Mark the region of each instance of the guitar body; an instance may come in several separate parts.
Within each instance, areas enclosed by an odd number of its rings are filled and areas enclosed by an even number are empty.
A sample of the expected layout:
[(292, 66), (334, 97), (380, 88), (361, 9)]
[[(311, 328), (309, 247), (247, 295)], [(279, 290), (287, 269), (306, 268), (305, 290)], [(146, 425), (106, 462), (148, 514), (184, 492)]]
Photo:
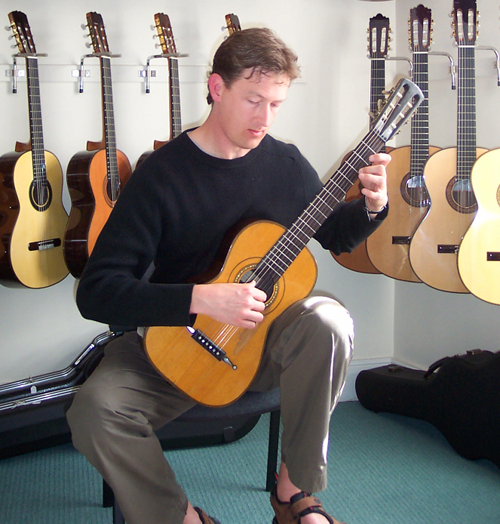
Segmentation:
[[(409, 260), (409, 249), (410, 241), (416, 229), (427, 213), (429, 209), (428, 205), (423, 205), (425, 188), (423, 181), (410, 176), (411, 145), (391, 150), (392, 160), (386, 169), (387, 173), (387, 184), (390, 206), (390, 213), (381, 225), (366, 241), (368, 256), (375, 267), (382, 273), (394, 279), (411, 282), (421, 282), (413, 270)], [(429, 156), (440, 149), (429, 146)]]
[(464, 237), (460, 246), (458, 256), (458, 264), (459, 272), (463, 282), (469, 291), (482, 300), (495, 304), (500, 304), (500, 149), (488, 151), (475, 162), (471, 174), (471, 181), (478, 205), (478, 211)]
[[(72, 205), (64, 238), (64, 256), (69, 270), (75, 278), (79, 278), (94, 247), (98, 237), (114, 206), (115, 201), (110, 198), (109, 185), (107, 174), (106, 151), (102, 149), (97, 151), (82, 151), (73, 156), (68, 165), (67, 174), (67, 183)], [(131, 175), (131, 167), (128, 159), (121, 151), (117, 150), (116, 154), (118, 175), (120, 179), (120, 187), (123, 187)]]
[[(224, 350), (236, 369), (218, 360), (193, 339), (186, 327), (151, 327), (146, 330), (144, 342), (147, 355), (157, 370), (167, 379), (196, 401), (211, 406), (223, 406), (237, 400), (250, 385), (258, 369), (268, 330), (273, 320), (292, 304), (309, 295), (315, 284), (317, 272), (314, 257), (305, 247), (278, 281), (266, 306), (263, 322), (251, 330), (222, 324), (206, 316), (198, 315), (194, 327)], [(285, 231), (283, 227), (272, 222), (260, 221), (247, 226), (239, 232), (232, 242), (221, 271), (211, 283), (240, 283), (243, 276), (254, 268)]]
[[(457, 256), (459, 246), (474, 217), (476, 209), (475, 201), (472, 197), (474, 204), (468, 207), (457, 204), (460, 198), (460, 194), (454, 196), (454, 189), (457, 165), (457, 148), (447, 148), (439, 151), (429, 158), (424, 171), (425, 183), (430, 196), (431, 204), (430, 209), (411, 239), (409, 253), (411, 266), (418, 277), (425, 283), (439, 290), (458, 293), (467, 293), (468, 291), (461, 280), (458, 269)], [(477, 148), (476, 153), (478, 157), (488, 150)]]
[(49, 205), (42, 211), (34, 206), (30, 197), (32, 192), (33, 174), (32, 151), (6, 154), (0, 157), (0, 168), (2, 186), (1, 203), (3, 220), (0, 224), (0, 233), (5, 252), (0, 259), (0, 280), (7, 286), (16, 286), (21, 285), (31, 288), (41, 288), (50, 286), (63, 280), (68, 274), (63, 254), (62, 242), (68, 217), (62, 203), (62, 189), (63, 179), (61, 167), (58, 160), (52, 153), (45, 151), (46, 179), (50, 188), (51, 196)]

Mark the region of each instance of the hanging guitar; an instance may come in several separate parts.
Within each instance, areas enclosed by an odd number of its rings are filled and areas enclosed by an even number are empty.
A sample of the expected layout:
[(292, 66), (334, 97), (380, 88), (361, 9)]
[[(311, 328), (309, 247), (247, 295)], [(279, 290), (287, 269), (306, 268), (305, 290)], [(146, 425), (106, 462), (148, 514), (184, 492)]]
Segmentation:
[(241, 27), (240, 22), (238, 16), (232, 13), (225, 15), (226, 27), (228, 31), (229, 35), (230, 35), (237, 31), (241, 31)]
[(457, 126), (457, 147), (443, 149), (432, 155), (427, 162), (424, 169), (424, 178), (431, 202), (430, 210), (418, 227), (410, 242), (409, 254), (411, 266), (418, 277), (431, 287), (445, 291), (459, 293), (469, 293), (459, 275), (457, 257), (460, 244), (477, 211), (477, 205), (470, 179), (472, 167), (476, 159), (487, 150), (476, 147), (475, 67), (475, 44), (477, 33), (477, 21), (476, 2), (472, 0), (455, 0), (453, 12), (453, 33), (458, 47)]
[(429, 210), (430, 201), (423, 177), (424, 166), (429, 156), (440, 149), (429, 145), (428, 65), (428, 54), (431, 43), (432, 27), (432, 19), (431, 10), (420, 4), (418, 7), (411, 9), (409, 21), (409, 40), (413, 55), (413, 73), (412, 80), (421, 88), (425, 98), (411, 120), (411, 145), (391, 150), (392, 161), (387, 167), (387, 183), (390, 206), (390, 213), (381, 225), (366, 241), (368, 255), (371, 261), (379, 271), (389, 277), (410, 282), (421, 282), (411, 267), (408, 254), (410, 241), (414, 232)]
[(26, 15), (19, 11), (12, 11), (8, 16), (20, 55), (26, 59), (30, 130), (30, 142), (26, 144), (16, 143), (15, 152), (6, 154), (0, 157), (0, 235), (3, 246), (3, 253), (0, 257), (0, 281), (7, 286), (25, 286), (31, 288), (43, 288), (58, 283), (69, 274), (64, 260), (62, 242), (68, 217), (62, 203), (62, 192), (63, 178), (60, 163), (54, 155), (44, 149), (38, 65), (38, 58), (30, 27)]
[[(368, 55), (371, 61), (370, 104), (370, 126), (374, 122), (380, 110), (381, 105), (385, 102), (385, 61), (387, 57), (389, 49), (390, 33), (390, 23), (388, 18), (380, 14), (370, 19), (368, 31)], [(332, 254), (336, 261), (348, 269), (364, 273), (377, 274), (381, 273), (373, 264), (368, 255), (366, 240), (360, 244), (350, 253)], [(361, 192), (362, 187), (360, 182), (357, 182), (347, 193), (345, 201), (362, 198), (363, 196)]]
[[(175, 56), (168, 56), (178, 54), (170, 22), (168, 15), (161, 13), (154, 14), (155, 25), (163, 55), (167, 55), (169, 75), (169, 98), (170, 130), (170, 136), (169, 140), (164, 141), (154, 140), (153, 151), (180, 135), (182, 131), (181, 120), (181, 113), (180, 94), (178, 64), (178, 58)], [(137, 166), (145, 160), (150, 155), (152, 151), (147, 151), (141, 155), (137, 162)]]
[(306, 245), (332, 212), (337, 204), (345, 199), (346, 193), (357, 179), (359, 168), (369, 165), (369, 155), (381, 151), (387, 141), (391, 139), (424, 98), (420, 89), (407, 79), (402, 79), (398, 84), (370, 131), (288, 230), (277, 224), (266, 221), (259, 221), (245, 227), (233, 239), (225, 262), (211, 273), (218, 274), (212, 282), (226, 282), (237, 283), (255, 281), (258, 288), (264, 291), (268, 296), (263, 322), (251, 330), (220, 323), (207, 316), (198, 315), (194, 327), (151, 327), (146, 329), (144, 340), (146, 353), (160, 374), (196, 401), (207, 405), (220, 406), (228, 404), (241, 396), (251, 383), (259, 366), (268, 328), (273, 320), (291, 304), (308, 295), (316, 282), (316, 263)]
[(111, 71), (111, 59), (103, 22), (101, 15), (91, 11), (86, 16), (95, 56), (99, 57), (101, 77), (103, 137), (99, 142), (87, 142), (87, 150), (75, 154), (70, 160), (67, 170), (67, 183), (72, 205), (64, 238), (64, 254), (68, 268), (75, 278), (79, 278), (94, 247), (97, 239), (131, 173), (131, 167), (128, 159), (116, 146)]

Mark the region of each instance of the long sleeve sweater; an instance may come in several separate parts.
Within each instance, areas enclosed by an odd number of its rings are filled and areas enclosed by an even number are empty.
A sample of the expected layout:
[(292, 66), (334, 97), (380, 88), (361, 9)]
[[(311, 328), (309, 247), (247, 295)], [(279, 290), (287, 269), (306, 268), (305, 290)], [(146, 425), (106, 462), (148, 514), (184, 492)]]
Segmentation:
[[(240, 158), (230, 160), (215, 158), (201, 151), (185, 132), (151, 154), (135, 171), (125, 186), (100, 235), (83, 273), (77, 291), (77, 304), (83, 316), (103, 323), (131, 326), (176, 325), (190, 325), (194, 318), (189, 313), (194, 278), (210, 268), (227, 232), (236, 224), (248, 220), (270, 220), (288, 228), (313, 199), (323, 186), (316, 172), (296, 147), (266, 136), (259, 146)], [(363, 207), (363, 200), (338, 204), (315, 235), (322, 246), (336, 254), (350, 251), (378, 227), (379, 221), (370, 221)], [(143, 278), (150, 267), (154, 268), (149, 278)]]

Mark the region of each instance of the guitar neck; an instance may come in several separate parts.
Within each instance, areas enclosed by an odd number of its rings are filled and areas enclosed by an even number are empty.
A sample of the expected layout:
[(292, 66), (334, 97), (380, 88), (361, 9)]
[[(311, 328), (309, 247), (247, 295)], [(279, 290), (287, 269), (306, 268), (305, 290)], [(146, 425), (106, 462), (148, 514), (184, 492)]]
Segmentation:
[(469, 179), (472, 167), (476, 159), (476, 104), (475, 81), (475, 50), (474, 46), (459, 46), (458, 51), (458, 82), (457, 89), (458, 93), (457, 126), (457, 179)]
[(385, 143), (372, 129), (365, 137), (324, 186), (315, 198), (282, 236), (261, 261), (255, 270), (254, 275), (257, 285), (267, 289), (271, 288), (278, 280), (303, 249), (340, 202), (345, 199), (347, 192), (357, 179), (359, 168), (369, 165), (368, 158), (373, 154), (381, 151)]
[(111, 69), (111, 61), (109, 57), (100, 56), (101, 74), (102, 99), (103, 119), (103, 126), (106, 155), (108, 184), (110, 188), (110, 197), (112, 201), (116, 200), (119, 192), (120, 180), (118, 169), (114, 115), (112, 86)]
[(379, 111), (379, 102), (385, 100), (384, 92), (386, 88), (385, 81), (385, 58), (373, 58), (371, 61), (371, 72), (370, 95), (370, 112), (372, 123), (375, 119)]
[(41, 108), (38, 63), (37, 57), (30, 57), (26, 57), (27, 77), (29, 113), (30, 129), (30, 134), (32, 154), (33, 176), (35, 182), (45, 182), (46, 178), (44, 147)]
[(413, 55), (413, 80), (420, 88), (424, 96), (423, 100), (411, 121), (411, 141), (410, 164), (410, 173), (412, 177), (421, 176), (423, 172), (424, 165), (428, 158), (429, 154), (429, 116), (428, 93), (428, 52), (415, 52)]
[(181, 120), (180, 90), (179, 84), (178, 59), (171, 57), (169, 60), (169, 76), (170, 98), (170, 119), (171, 139), (173, 139), (180, 135), (182, 131)]

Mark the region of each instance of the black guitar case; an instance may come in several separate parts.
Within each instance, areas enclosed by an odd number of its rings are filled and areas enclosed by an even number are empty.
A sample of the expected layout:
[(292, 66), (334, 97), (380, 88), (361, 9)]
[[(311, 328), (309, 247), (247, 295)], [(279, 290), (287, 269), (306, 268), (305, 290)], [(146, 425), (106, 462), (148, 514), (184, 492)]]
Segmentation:
[(455, 451), (464, 457), (472, 460), (488, 459), (500, 468), (500, 352), (495, 353), (488, 351), (472, 350), (463, 355), (442, 358), (430, 366), (427, 371), (412, 369), (396, 365), (390, 365), (359, 372), (355, 385), (359, 401), (366, 408), (375, 412), (386, 412), (411, 417), (429, 422), (441, 432)]

